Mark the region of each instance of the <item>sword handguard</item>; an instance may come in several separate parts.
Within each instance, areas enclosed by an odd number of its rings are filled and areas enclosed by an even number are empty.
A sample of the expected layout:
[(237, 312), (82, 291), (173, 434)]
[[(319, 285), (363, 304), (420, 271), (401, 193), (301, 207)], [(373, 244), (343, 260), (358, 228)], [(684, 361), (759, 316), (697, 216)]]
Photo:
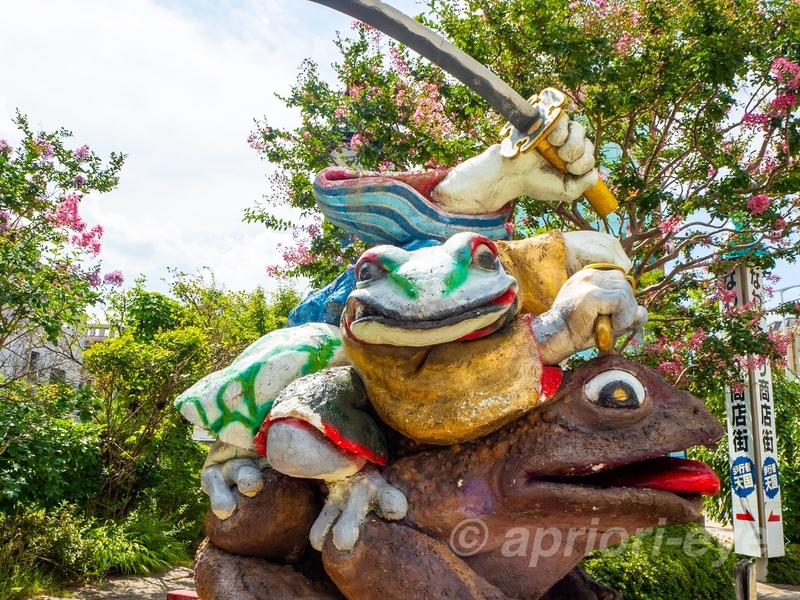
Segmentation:
[[(522, 133), (509, 122), (501, 129), (501, 155), (511, 159), (535, 149), (553, 166), (564, 174), (568, 173), (567, 164), (558, 154), (556, 148), (548, 142), (547, 137), (561, 118), (567, 115), (564, 109), (567, 104), (567, 97), (560, 91), (553, 88), (547, 88), (529, 99), (532, 106), (537, 107), (544, 118), (538, 119)], [(599, 180), (593, 187), (585, 191), (583, 195), (600, 217), (605, 217), (617, 208), (618, 202), (603, 180)]]

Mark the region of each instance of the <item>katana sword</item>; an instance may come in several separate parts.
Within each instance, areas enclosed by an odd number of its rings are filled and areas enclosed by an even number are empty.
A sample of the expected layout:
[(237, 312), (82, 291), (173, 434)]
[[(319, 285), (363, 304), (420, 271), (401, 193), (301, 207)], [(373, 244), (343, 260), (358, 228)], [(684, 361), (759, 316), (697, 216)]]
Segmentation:
[[(501, 154), (510, 158), (535, 149), (553, 166), (563, 173), (568, 173), (566, 163), (546, 138), (560, 119), (566, 116), (567, 98), (562, 92), (553, 88), (547, 88), (527, 101), (517, 92), (485, 66), (430, 29), (389, 5), (377, 0), (312, 0), (355, 18), (379, 30), (405, 45), (444, 70), (474, 91), (508, 121), (501, 131)], [(601, 218), (613, 212), (618, 204), (613, 194), (602, 180), (583, 194)]]

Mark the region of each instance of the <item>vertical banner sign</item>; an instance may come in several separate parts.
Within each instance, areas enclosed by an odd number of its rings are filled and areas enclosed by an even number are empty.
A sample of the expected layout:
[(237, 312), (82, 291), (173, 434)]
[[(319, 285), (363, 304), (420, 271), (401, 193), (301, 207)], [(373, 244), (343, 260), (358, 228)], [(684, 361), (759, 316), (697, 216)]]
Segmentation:
[[(775, 430), (771, 372), (769, 364), (765, 363), (762, 367), (748, 369), (746, 381), (733, 382), (725, 390), (727, 417), (735, 549), (737, 553), (762, 558), (784, 556), (784, 549), (780, 491)], [(740, 265), (725, 276), (724, 283), (728, 294), (726, 308), (741, 306), (750, 302), (759, 306), (763, 301), (763, 272)]]
[(759, 447), (756, 453), (760, 460), (760, 491), (763, 508), (762, 515), (765, 521), (762, 526), (763, 535), (762, 544), (766, 551), (765, 557), (770, 558), (784, 556), (784, 543), (779, 472), (777, 457), (777, 444), (775, 432), (775, 415), (773, 399), (771, 369), (766, 361), (762, 368), (752, 369), (750, 374), (753, 398), (753, 406), (758, 406), (758, 410), (754, 412), (755, 422), (755, 442)]
[(746, 385), (740, 381), (726, 387), (725, 393), (727, 412), (728, 442), (730, 462), (730, 475), (735, 551), (746, 556), (761, 557), (760, 526), (758, 505), (757, 480), (754, 440), (751, 434), (753, 430), (750, 409), (750, 393)]

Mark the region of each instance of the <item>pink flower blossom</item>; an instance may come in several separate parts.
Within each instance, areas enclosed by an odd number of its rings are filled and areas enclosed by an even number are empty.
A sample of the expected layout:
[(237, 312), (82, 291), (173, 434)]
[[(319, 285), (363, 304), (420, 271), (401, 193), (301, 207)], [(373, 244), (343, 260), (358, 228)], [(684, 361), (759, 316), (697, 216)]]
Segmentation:
[(659, 224), (659, 228), (662, 233), (666, 235), (676, 234), (680, 229), (683, 222), (683, 218), (679, 215), (673, 215), (668, 218)]
[(779, 83), (784, 85), (790, 89), (797, 89), (800, 85), (800, 65), (793, 62), (782, 57), (779, 57), (773, 61), (770, 68), (770, 72), (774, 75)]
[(768, 196), (764, 194), (754, 196), (748, 201), (747, 206), (750, 211), (752, 215), (756, 215), (760, 214), (764, 212), (769, 208), (770, 202)]
[(76, 160), (84, 160), (88, 158), (90, 153), (90, 149), (88, 145), (84, 145), (77, 149), (72, 152), (72, 158)]
[(86, 178), (83, 175), (79, 174), (74, 177), (73, 181), (73, 185), (78, 188), (84, 186), (86, 182)]
[(625, 32), (618, 40), (615, 46), (618, 54), (625, 56), (629, 56), (631, 49), (638, 40), (629, 32)]
[(103, 282), (110, 285), (118, 287), (122, 285), (124, 281), (124, 277), (120, 270), (117, 270), (107, 273), (103, 276)]
[(248, 144), (251, 148), (259, 152), (263, 151), (263, 146), (256, 133), (252, 133), (247, 137)]
[(798, 100), (798, 95), (791, 92), (781, 92), (768, 104), (767, 109), (768, 114), (773, 117), (782, 117), (787, 115), (797, 106)]
[(103, 229), (101, 225), (96, 225), (89, 230), (72, 236), (70, 240), (72, 244), (85, 249), (95, 256), (100, 253), (101, 247), (100, 240), (103, 234)]
[(742, 122), (745, 127), (756, 130), (757, 129), (766, 129), (769, 123), (769, 116), (762, 113), (745, 113), (742, 118)]
[(569, 10), (574, 11), (578, 8), (579, 4), (577, 1), (572, 1), (568, 6)]
[(11, 145), (4, 139), (0, 139), (0, 152), (4, 152), (9, 151), (12, 149)]
[(347, 113), (344, 108), (336, 108), (334, 111), (334, 116), (338, 119), (344, 119)]
[(351, 137), (350, 141), (349, 146), (351, 150), (356, 151), (360, 148), (366, 144), (366, 142), (363, 137), (361, 133), (356, 133)]
[(93, 287), (97, 287), (101, 284), (102, 280), (100, 275), (98, 271), (94, 271), (87, 274), (87, 279), (89, 284)]
[(505, 228), (509, 234), (513, 236), (515, 229), (515, 224), (509, 221), (504, 223)]
[(48, 219), (57, 227), (65, 227), (73, 231), (81, 232), (85, 229), (86, 225), (79, 215), (79, 209), (80, 197), (74, 193), (69, 193), (64, 198), (62, 202), (56, 205), (54, 213), (48, 215)]
[(8, 224), (10, 221), (10, 212), (0, 210), (0, 236), (4, 233), (10, 228)]
[(680, 375), (683, 370), (683, 366), (680, 362), (674, 361), (668, 361), (670, 362), (665, 362), (659, 365), (657, 369), (661, 375), (676, 378)]
[(55, 154), (52, 144), (47, 140), (43, 139), (36, 142), (40, 152), (41, 157), (47, 159), (52, 158)]

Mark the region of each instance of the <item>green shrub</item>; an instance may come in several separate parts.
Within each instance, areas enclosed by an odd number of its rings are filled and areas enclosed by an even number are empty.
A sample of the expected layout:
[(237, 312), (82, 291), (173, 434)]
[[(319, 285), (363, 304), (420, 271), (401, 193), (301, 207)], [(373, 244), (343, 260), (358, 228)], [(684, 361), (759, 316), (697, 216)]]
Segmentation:
[(624, 541), (603, 551), (596, 551), (583, 560), (582, 567), (598, 581), (619, 591), (626, 600), (731, 600), (735, 597), (733, 573), (736, 557), (729, 547), (721, 544), (702, 528), (695, 524), (669, 526), (649, 531)]
[(22, 510), (9, 514), (0, 514), (0, 600), (7, 600), (32, 594), (56, 591), (65, 584), (90, 579), (98, 579), (107, 574), (145, 574), (178, 565), (187, 565), (191, 563), (190, 551), (176, 536), (169, 520), (153, 514), (135, 511), (122, 521), (102, 523), (86, 518), (72, 506), (63, 505), (54, 509)]
[(767, 577), (769, 583), (793, 585), (800, 585), (800, 547), (796, 544), (787, 544), (786, 549), (786, 556), (779, 558), (770, 558), (768, 562), (768, 568)]
[(0, 386), (0, 500), (0, 511), (10, 512), (17, 503), (53, 508), (63, 502), (83, 504), (86, 498), (97, 491), (100, 479), (99, 428), (96, 424), (82, 422), (76, 416), (88, 410), (92, 400), (88, 392), (73, 390), (63, 385), (39, 385), (35, 388), (23, 383), (3, 382)]

